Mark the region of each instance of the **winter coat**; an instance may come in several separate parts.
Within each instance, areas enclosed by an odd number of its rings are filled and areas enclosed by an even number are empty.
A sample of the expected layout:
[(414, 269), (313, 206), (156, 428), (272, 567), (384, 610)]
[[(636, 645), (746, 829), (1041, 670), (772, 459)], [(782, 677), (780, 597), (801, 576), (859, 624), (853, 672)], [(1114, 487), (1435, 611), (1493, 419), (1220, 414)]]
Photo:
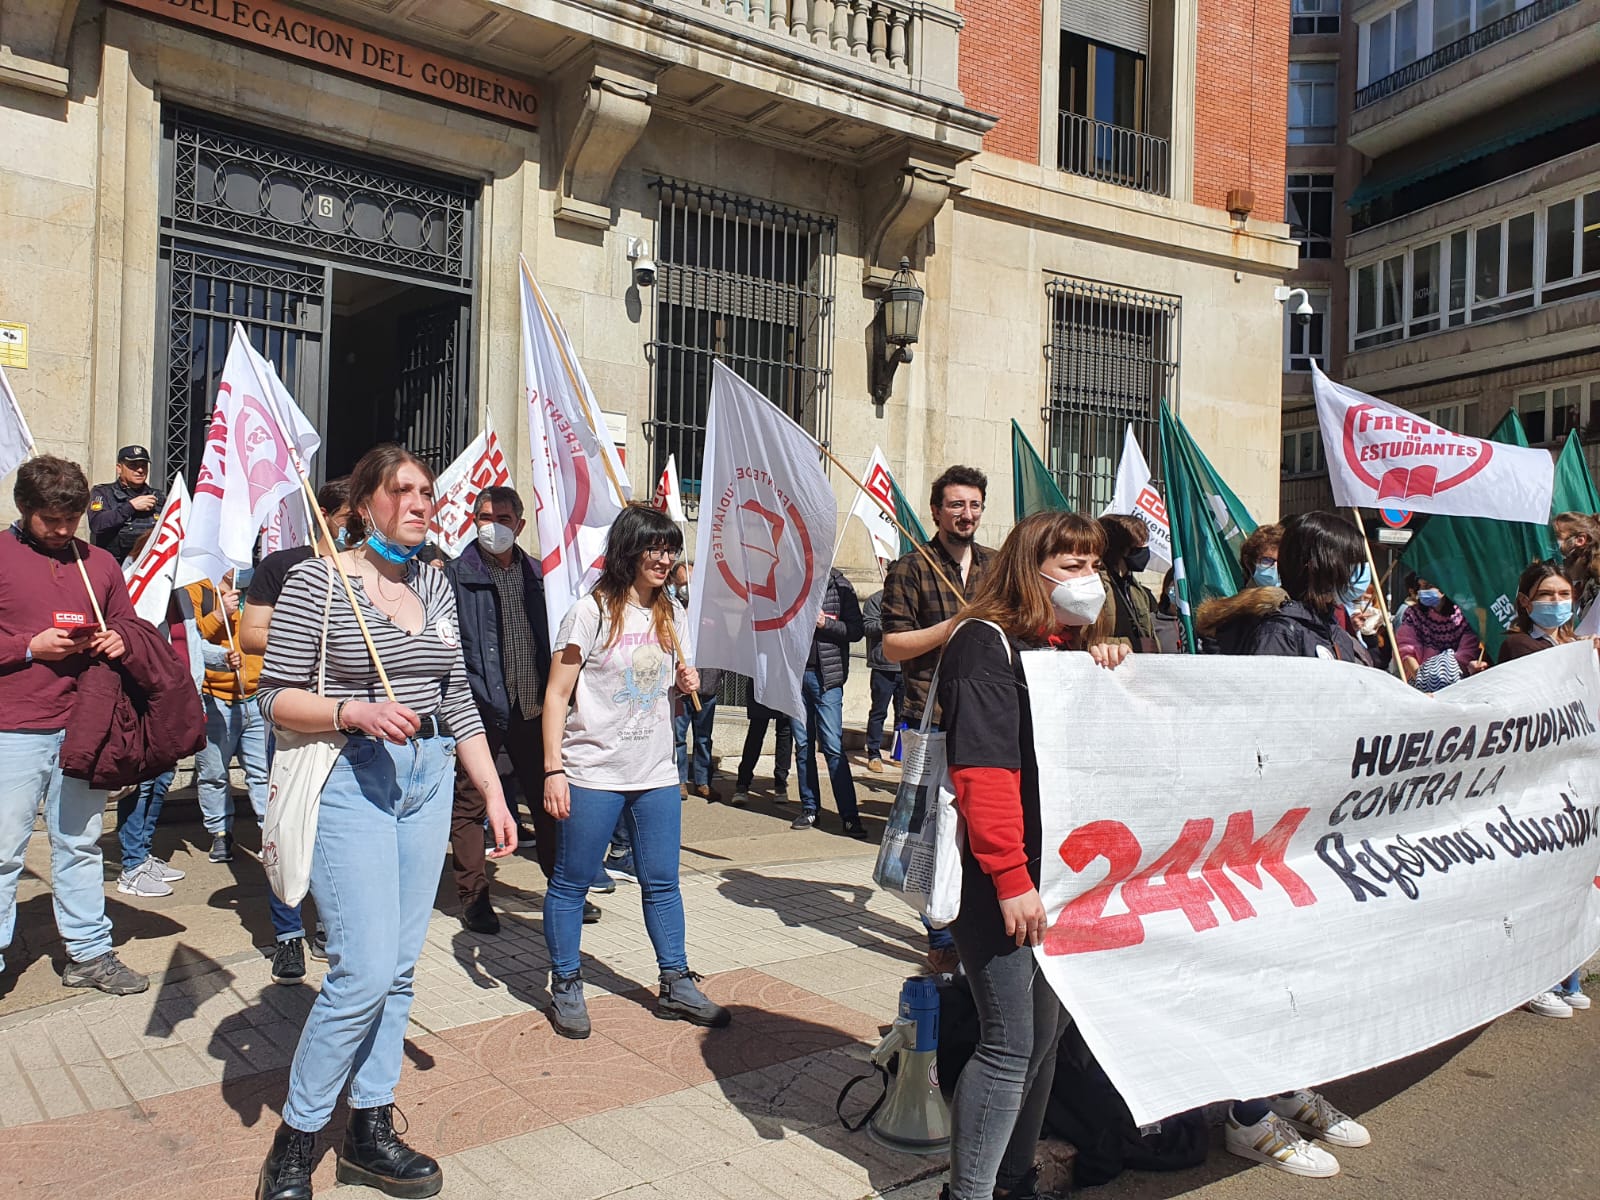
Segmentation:
[(1261, 619), (1243, 638), (1240, 653), (1259, 656), (1317, 657), (1372, 666), (1372, 659), (1366, 648), (1331, 615), (1318, 614), (1299, 601), (1285, 600), (1281, 607)]
[(1227, 655), (1237, 655), (1251, 653), (1244, 647), (1258, 624), (1278, 611), (1288, 600), (1288, 594), (1282, 588), (1251, 586), (1231, 597), (1214, 599), (1203, 602), (1196, 612), (1194, 624), (1203, 652)]
[(1115, 607), (1115, 625), (1112, 636), (1119, 639), (1126, 639), (1135, 651), (1147, 653), (1161, 652), (1154, 625), (1154, 612), (1157, 606), (1156, 597), (1132, 574), (1118, 576), (1102, 571), (1101, 576), (1109, 596)]
[(900, 674), (901, 664), (890, 660), (883, 654), (882, 643), (883, 635), (882, 614), (883, 590), (880, 588), (867, 599), (863, 607), (863, 617), (867, 648), (867, 663), (871, 670)]
[(823, 599), (822, 612), (830, 615), (815, 632), (806, 669), (817, 671), (823, 691), (843, 686), (848, 676), (849, 664), (849, 645), (865, 637), (865, 624), (854, 587), (838, 569), (831, 568)]
[[(455, 593), (458, 624), (465, 665), (473, 697), (486, 722), (492, 717), (497, 729), (507, 730), (511, 717), (501, 647), (501, 626), (498, 594), (484, 564), (481, 550), (476, 542), (470, 543), (459, 557), (443, 566)], [(551, 656), (545, 594), (540, 569), (532, 556), (520, 552), (527, 616), (535, 641), (534, 659), (540, 668), (539, 691), (543, 691)]]
[(126, 652), (116, 663), (97, 659), (78, 676), (76, 696), (58, 760), (66, 776), (87, 780), (94, 789), (108, 789), (144, 782), (174, 768), (180, 760), (198, 752), (206, 743), (206, 724), (198, 692), (186, 663), (179, 661), (171, 645), (156, 627), (136, 617), (112, 622), (112, 628), (122, 637)]

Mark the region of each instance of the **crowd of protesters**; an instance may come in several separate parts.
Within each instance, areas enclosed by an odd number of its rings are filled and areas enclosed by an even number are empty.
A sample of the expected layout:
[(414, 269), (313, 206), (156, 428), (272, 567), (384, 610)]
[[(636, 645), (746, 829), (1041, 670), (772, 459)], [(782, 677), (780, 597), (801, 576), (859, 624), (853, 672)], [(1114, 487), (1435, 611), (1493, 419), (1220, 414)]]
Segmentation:
[[(19, 468), (13, 494), (20, 517), (0, 541), (0, 954), (11, 943), (23, 854), (42, 808), (67, 986), (128, 995), (149, 985), (113, 952), (99, 849), (111, 751), (80, 772), (73, 731), (108, 673), (145, 692), (136, 779), (119, 806), (120, 892), (158, 900), (185, 877), (151, 850), (175, 764), (192, 753), (211, 862), (234, 859), (231, 763), (242, 766), (251, 809), (264, 821), (276, 735), (338, 738), (340, 748), (322, 787), (309, 884), (319, 922), (309, 940), (300, 908), (270, 897), (275, 982), (300, 983), (306, 949), (329, 964), (292, 1061), (282, 1119), (260, 1175), (259, 1200), (310, 1197), (316, 1138), (343, 1097), (349, 1111), (336, 1176), (395, 1195), (432, 1196), (443, 1185), (440, 1164), (402, 1140), (392, 1115), (417, 962), (433, 909), (442, 850), (451, 845), (462, 926), (483, 936), (499, 932), (486, 865), (531, 838), (546, 879), (542, 927), (552, 965), (549, 1018), (558, 1035), (583, 1040), (592, 1029), (583, 989), (582, 928), (601, 918), (588, 893), (614, 891), (613, 873), (635, 880), (660, 975), (656, 1015), (720, 1029), (732, 1016), (703, 992), (688, 960), (679, 867), (683, 800), (722, 798), (711, 785), (715, 672), (695, 670), (685, 609), (693, 579), (678, 525), (649, 507), (629, 506), (611, 528), (599, 584), (552, 625), (539, 564), (516, 544), (525, 527), (523, 499), (510, 487), (487, 488), (475, 498), (476, 541), (449, 563), (428, 552), (434, 473), (401, 446), (380, 445), (320, 492), (316, 544), (267, 555), (253, 569), (175, 591), (159, 631), (136, 618), (122, 577), (161, 512), (143, 446), (119, 451), (115, 481), (92, 489), (77, 464), (41, 455)], [(1040, 781), (1020, 651), (1085, 652), (1107, 670), (1138, 654), (1179, 649), (1172, 575), (1152, 592), (1148, 528), (1134, 517), (1040, 513), (1020, 521), (997, 550), (978, 542), (988, 488), (982, 472), (957, 465), (939, 475), (928, 499), (935, 537), (893, 563), (864, 606), (844, 573), (831, 569), (802, 679), (803, 720), (754, 703), (730, 803), (747, 805), (769, 725), (776, 721), (775, 799), (797, 771), (797, 830), (820, 824), (820, 751), (843, 835), (866, 838), (843, 734), (843, 696), (853, 644), (866, 638), (870, 677), (865, 768), (881, 774), (889, 730), (931, 718), (942, 732), (965, 833), (961, 914), (949, 929), (928, 928), (930, 970), (964, 975), (980, 1017), (979, 1047), (954, 1089), (950, 1200), (1041, 1196), (1034, 1159), (1060, 1039), (1071, 1020), (1031, 953), (1042, 940)], [(1364, 538), (1344, 517), (1318, 512), (1258, 528), (1240, 546), (1241, 592), (1200, 606), (1193, 624), (1202, 652), (1322, 658), (1399, 671), (1427, 691), (1490, 666), (1471, 619), (1433, 579), (1414, 579), (1390, 639)], [(1498, 656), (1505, 663), (1569, 642), (1600, 590), (1600, 517), (1568, 512), (1554, 519), (1561, 560), (1531, 564), (1516, 583), (1515, 615)], [(1325, 1177), (1340, 1169), (1328, 1149), (1368, 1145), (1369, 1131), (1313, 1090), (1233, 1102), (1225, 1127), (1228, 1151), (1299, 1176)], [(1558, 1018), (1589, 1006), (1576, 974), (1530, 1000), (1530, 1011)], [(530, 817), (519, 826), (495, 763), (503, 751)], [(91, 542), (75, 537), (87, 511)]]

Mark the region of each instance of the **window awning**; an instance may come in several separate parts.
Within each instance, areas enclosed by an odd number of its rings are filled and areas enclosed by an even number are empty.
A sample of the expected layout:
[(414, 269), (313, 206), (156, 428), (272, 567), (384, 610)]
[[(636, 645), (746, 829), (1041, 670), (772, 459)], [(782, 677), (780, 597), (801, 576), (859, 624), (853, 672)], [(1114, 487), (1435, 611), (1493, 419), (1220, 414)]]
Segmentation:
[(1413, 147), (1383, 157), (1352, 193), (1346, 203), (1351, 211), (1467, 164), (1564, 127), (1600, 115), (1600, 100), (1589, 87), (1561, 89), (1567, 94), (1554, 96), (1547, 92), (1483, 118), (1467, 122), (1440, 139), (1438, 148), (1418, 161)]

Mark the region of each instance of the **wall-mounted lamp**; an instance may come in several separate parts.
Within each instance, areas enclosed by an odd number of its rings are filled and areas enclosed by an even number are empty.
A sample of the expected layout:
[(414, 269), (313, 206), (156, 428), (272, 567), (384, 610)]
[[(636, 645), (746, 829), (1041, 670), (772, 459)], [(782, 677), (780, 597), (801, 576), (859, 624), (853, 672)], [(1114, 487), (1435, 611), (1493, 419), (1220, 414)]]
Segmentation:
[(892, 380), (899, 364), (912, 361), (911, 346), (918, 342), (925, 293), (911, 273), (909, 258), (902, 257), (898, 270), (884, 290), (875, 314), (874, 327), (871, 388), (874, 403), (885, 404), (892, 391)]

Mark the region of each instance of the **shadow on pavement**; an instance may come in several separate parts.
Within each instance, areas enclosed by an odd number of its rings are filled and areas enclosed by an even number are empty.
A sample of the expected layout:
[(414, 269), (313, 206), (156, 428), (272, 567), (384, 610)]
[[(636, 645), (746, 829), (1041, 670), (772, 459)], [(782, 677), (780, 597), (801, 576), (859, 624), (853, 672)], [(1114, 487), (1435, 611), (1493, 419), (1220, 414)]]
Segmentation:
[(839, 936), (850, 942), (907, 964), (920, 964), (924, 953), (921, 936), (907, 929), (905, 924), (870, 911), (866, 902), (880, 890), (875, 885), (842, 883), (777, 876), (739, 869), (727, 871), (717, 889), (727, 899), (745, 908), (769, 908), (790, 928), (808, 927)]

